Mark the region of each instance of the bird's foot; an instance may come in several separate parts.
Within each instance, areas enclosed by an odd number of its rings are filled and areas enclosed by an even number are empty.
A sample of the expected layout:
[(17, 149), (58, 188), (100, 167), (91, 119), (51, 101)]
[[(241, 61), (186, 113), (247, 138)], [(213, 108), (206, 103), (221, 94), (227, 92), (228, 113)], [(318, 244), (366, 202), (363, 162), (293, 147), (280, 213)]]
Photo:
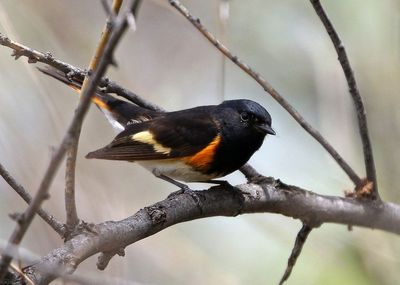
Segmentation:
[(217, 186), (212, 187), (212, 188), (220, 186), (223, 187), (229, 188), (233, 188), (235, 187), (231, 185), (228, 181), (224, 180), (208, 180), (203, 182), (213, 184), (219, 185)]
[(200, 211), (201, 212), (203, 211), (203, 207), (202, 202), (199, 195), (198, 196), (198, 192), (191, 189), (186, 185), (185, 184), (181, 184), (183, 185), (180, 190), (174, 192), (169, 195), (168, 194), (168, 199), (173, 199), (178, 196), (187, 194), (188, 195), (192, 198), (196, 205), (196, 206)]
[(176, 185), (181, 188), (180, 189), (176, 191), (175, 191), (168, 195), (168, 198), (173, 198), (180, 195), (185, 194), (187, 194), (192, 195), (193, 191), (194, 193), (195, 191), (189, 188), (186, 184), (181, 183), (177, 182), (181, 185)]

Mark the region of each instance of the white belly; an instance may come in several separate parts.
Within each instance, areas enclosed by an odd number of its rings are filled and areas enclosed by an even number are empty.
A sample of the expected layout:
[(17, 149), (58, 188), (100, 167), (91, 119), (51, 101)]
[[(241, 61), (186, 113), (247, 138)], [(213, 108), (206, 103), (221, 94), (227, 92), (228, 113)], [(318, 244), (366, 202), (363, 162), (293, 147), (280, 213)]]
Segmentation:
[(182, 162), (171, 159), (164, 160), (159, 160), (139, 161), (135, 161), (140, 165), (152, 172), (155, 170), (164, 175), (176, 180), (187, 182), (197, 182), (209, 180), (218, 177), (217, 175), (210, 175), (202, 174), (196, 171), (191, 167)]

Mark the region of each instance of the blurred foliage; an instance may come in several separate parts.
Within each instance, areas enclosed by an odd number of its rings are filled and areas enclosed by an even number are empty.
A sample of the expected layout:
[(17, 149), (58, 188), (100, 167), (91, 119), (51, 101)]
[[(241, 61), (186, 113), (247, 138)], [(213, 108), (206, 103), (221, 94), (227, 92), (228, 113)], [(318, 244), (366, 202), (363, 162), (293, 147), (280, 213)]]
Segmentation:
[[(272, 114), (274, 127), (279, 135), (267, 139), (261, 150), (250, 161), (259, 171), (322, 194), (343, 195), (343, 190), (353, 187), (341, 170), (316, 142), (305, 133), (256, 83), (230, 62), (226, 62), (226, 73), (222, 74), (222, 56), (184, 19), (168, 6), (167, 0), (144, 1), (137, 22), (137, 32), (128, 32), (115, 54), (120, 68), (110, 70), (109, 77), (170, 111), (203, 104), (213, 104), (229, 98), (248, 98), (261, 102)], [(223, 31), (219, 22), (217, 0), (182, 1), (214, 33), (225, 40), (230, 49), (263, 75), (316, 127), (327, 137), (359, 173), (363, 174), (363, 160), (353, 109), (344, 78), (331, 42), (308, 1), (288, 0), (230, 1), (231, 12), (227, 28)], [(105, 272), (96, 272), (94, 257), (83, 263), (77, 272), (100, 278), (109, 276), (144, 284), (276, 284), (283, 272), (300, 223), (282, 216), (267, 214), (258, 214), (232, 218), (211, 218), (178, 225), (128, 247), (126, 257), (113, 259)], [(379, 1), (368, 0), (334, 1), (325, 0), (324, 4), (346, 47), (366, 106), (371, 135), (376, 157), (381, 194), (384, 199), (399, 203), (400, 152), (398, 146), (400, 135), (399, 91), (400, 87), (400, 2), (395, 0)], [(0, 46), (0, 160), (32, 194), (37, 188), (54, 147), (60, 142), (77, 102), (74, 92), (39, 73), (24, 60), (13, 61), (9, 50)], [(287, 284), (397, 284), (399, 277), (400, 240), (396, 236), (381, 232), (356, 228), (349, 233), (344, 226), (324, 225), (312, 233)], [(166, 197), (174, 188), (154, 177), (139, 167), (128, 163), (84, 160), (84, 154), (109, 142), (115, 134), (99, 112), (93, 107), (84, 124), (80, 145), (77, 172), (77, 195), (79, 215), (83, 220), (93, 222), (123, 218), (143, 207)], [(57, 1), (34, 0), (17, 1), (3, 0), (0, 4), (0, 32), (28, 46), (43, 51), (49, 51), (57, 58), (83, 68), (87, 65), (95, 47), (106, 16), (99, 1)], [(37, 217), (22, 246), (40, 256), (62, 243), (57, 236)], [(14, 224), (6, 214), (25, 210), (25, 205), (4, 182), (0, 180), (0, 239), (8, 239)], [(63, 169), (51, 188), (51, 198), (44, 206), (63, 220)], [(231, 183), (244, 183), (243, 175), (236, 173), (227, 177)], [(222, 78), (225, 78), (225, 93), (221, 93)]]

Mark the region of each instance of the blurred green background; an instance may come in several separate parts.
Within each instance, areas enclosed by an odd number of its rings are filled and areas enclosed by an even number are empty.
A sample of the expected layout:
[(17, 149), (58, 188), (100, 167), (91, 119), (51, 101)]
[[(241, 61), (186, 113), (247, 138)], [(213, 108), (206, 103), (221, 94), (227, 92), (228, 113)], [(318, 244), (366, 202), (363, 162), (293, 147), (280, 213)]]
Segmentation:
[[(351, 189), (352, 183), (324, 150), (274, 101), (248, 76), (221, 56), (184, 18), (171, 8), (166, 0), (144, 1), (137, 20), (137, 31), (127, 33), (115, 54), (119, 67), (110, 69), (108, 76), (147, 99), (169, 110), (176, 110), (204, 104), (216, 104), (225, 99), (248, 98), (259, 102), (271, 112), (277, 136), (267, 138), (262, 148), (251, 158), (251, 164), (263, 173), (322, 194), (342, 196), (345, 189)], [(278, 90), (326, 137), (360, 174), (364, 174), (362, 153), (353, 109), (345, 80), (332, 45), (309, 1), (287, 0), (230, 1), (230, 16), (225, 29), (219, 17), (219, 0), (188, 1), (181, 1), (238, 55), (258, 71)], [(194, 221), (174, 226), (127, 248), (125, 258), (114, 257), (105, 272), (96, 271), (95, 256), (82, 263), (77, 272), (103, 280), (110, 277), (142, 284), (278, 284), (301, 222), (280, 215), (254, 214), (231, 218), (220, 217)], [(400, 135), (400, 67), (400, 2), (396, 0), (376, 1), (368, 0), (322, 1), (346, 47), (366, 106), (371, 137), (375, 153), (382, 199), (399, 203), (400, 152), (398, 146)], [(60, 142), (77, 104), (77, 97), (73, 91), (36, 71), (35, 66), (26, 63), (26, 59), (14, 61), (8, 48), (0, 47), (0, 161), (32, 194), (36, 190), (51, 156), (53, 148)], [(346, 226), (327, 224), (312, 232), (288, 284), (399, 284), (400, 242), (398, 237), (384, 232), (357, 228), (349, 232)], [(119, 162), (84, 160), (85, 153), (107, 144), (114, 137), (114, 132), (97, 108), (91, 108), (83, 127), (77, 164), (77, 196), (79, 217), (88, 222), (123, 219), (142, 208), (166, 197), (174, 188), (136, 165)], [(49, 51), (57, 58), (83, 68), (88, 64), (100, 35), (106, 16), (99, 1), (0, 0), (0, 31), (14, 40), (41, 51)], [(60, 245), (61, 241), (44, 222), (37, 218), (21, 245), (39, 256)], [(26, 205), (0, 178), (0, 243), (7, 240), (15, 225), (6, 214), (25, 210)], [(43, 206), (63, 221), (65, 215), (63, 207), (64, 173), (61, 169), (51, 188), (51, 198)], [(244, 183), (245, 179), (239, 172), (226, 177), (233, 184)], [(192, 185), (202, 190), (203, 185)]]

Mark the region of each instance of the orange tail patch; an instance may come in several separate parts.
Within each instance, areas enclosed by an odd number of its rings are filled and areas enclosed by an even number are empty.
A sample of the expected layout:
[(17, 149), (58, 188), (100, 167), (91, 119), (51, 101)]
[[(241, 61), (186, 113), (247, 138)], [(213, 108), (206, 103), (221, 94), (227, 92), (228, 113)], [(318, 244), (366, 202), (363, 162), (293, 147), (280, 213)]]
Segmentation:
[(110, 111), (110, 106), (108, 105), (100, 98), (94, 95), (93, 97), (92, 95), (91, 101), (101, 108), (102, 109), (104, 109)]

